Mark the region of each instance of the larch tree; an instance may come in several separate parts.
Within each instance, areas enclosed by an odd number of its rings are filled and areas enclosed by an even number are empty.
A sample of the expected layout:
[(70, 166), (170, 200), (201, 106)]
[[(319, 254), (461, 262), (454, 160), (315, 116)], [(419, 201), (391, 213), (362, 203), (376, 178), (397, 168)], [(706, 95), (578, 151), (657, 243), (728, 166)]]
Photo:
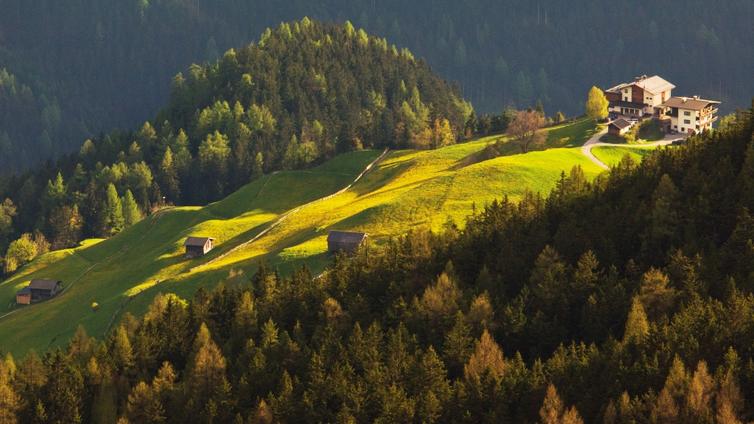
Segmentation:
[(125, 227), (129, 227), (139, 222), (142, 218), (142, 213), (138, 206), (130, 189), (127, 189), (125, 194), (122, 200), (122, 206), (124, 222)]
[(646, 313), (642, 304), (638, 297), (634, 297), (630, 308), (625, 327), (624, 335), (623, 339), (624, 343), (634, 342), (641, 343), (649, 333), (649, 322)]
[(575, 407), (566, 408), (566, 407), (560, 398), (554, 385), (550, 383), (547, 388), (544, 400), (539, 412), (540, 420), (540, 424), (583, 424), (583, 421)]
[(122, 203), (115, 187), (111, 182), (108, 186), (107, 190), (105, 206), (105, 216), (106, 232), (110, 235), (116, 234), (122, 230), (125, 223), (123, 214)]
[(504, 372), (506, 366), (502, 350), (486, 329), (485, 329), (476, 344), (475, 349), (464, 369), (464, 373), (467, 380), (476, 381), (487, 375), (497, 379), (501, 378)]
[(603, 91), (594, 85), (588, 93), (588, 98), (586, 102), (586, 114), (590, 119), (599, 120), (606, 118), (608, 115), (608, 111), (609, 103)]
[(230, 386), (226, 376), (226, 361), (220, 349), (214, 342), (206, 325), (202, 324), (195, 340), (195, 352), (188, 379), (189, 410), (206, 420), (210, 421), (227, 412), (225, 407), (230, 391)]
[(17, 412), (21, 407), (21, 399), (16, 393), (11, 383), (11, 373), (8, 369), (8, 366), (4, 364), (0, 360), (0, 423), (7, 424), (14, 424), (18, 421)]

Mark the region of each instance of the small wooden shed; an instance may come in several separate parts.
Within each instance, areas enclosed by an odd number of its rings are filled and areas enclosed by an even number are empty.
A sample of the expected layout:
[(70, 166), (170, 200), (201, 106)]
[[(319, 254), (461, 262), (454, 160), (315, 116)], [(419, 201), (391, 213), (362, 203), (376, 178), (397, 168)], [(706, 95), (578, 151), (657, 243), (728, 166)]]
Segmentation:
[(634, 124), (626, 119), (620, 118), (610, 123), (608, 129), (609, 134), (617, 136), (621, 136), (626, 134), (631, 128)]
[(355, 253), (365, 242), (368, 236), (366, 233), (356, 232), (331, 231), (328, 236), (328, 251), (331, 253), (343, 252), (350, 253)]
[(31, 304), (31, 302), (32, 296), (31, 291), (28, 286), (20, 290), (16, 293), (16, 303), (19, 305), (27, 305)]
[(191, 236), (186, 239), (184, 244), (185, 250), (185, 254), (187, 258), (194, 258), (204, 256), (214, 248), (214, 238), (208, 237), (195, 237)]
[(36, 279), (31, 281), (29, 285), (16, 293), (16, 303), (25, 305), (49, 299), (58, 295), (62, 290), (62, 282), (57, 280), (43, 279)]

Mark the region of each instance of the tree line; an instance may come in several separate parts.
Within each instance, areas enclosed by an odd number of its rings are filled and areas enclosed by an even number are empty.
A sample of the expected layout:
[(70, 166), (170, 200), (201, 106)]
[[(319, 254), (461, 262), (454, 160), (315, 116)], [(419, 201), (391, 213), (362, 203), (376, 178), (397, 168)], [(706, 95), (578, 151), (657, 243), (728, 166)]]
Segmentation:
[(264, 32), (259, 42), (237, 50), (231, 49), (212, 65), (193, 65), (173, 78), (171, 98), (167, 106), (136, 132), (117, 131), (84, 141), (77, 154), (70, 155), (34, 171), (0, 180), (0, 249), (6, 252), (5, 269), (8, 273), (46, 249), (31, 242), (36, 239), (49, 241), (54, 249), (72, 246), (85, 237), (108, 237), (135, 223), (154, 208), (170, 204), (204, 204), (219, 199), (260, 176), (273, 171), (309, 167), (343, 152), (368, 148), (435, 148), (454, 143), (472, 133), (473, 109), (453, 87), (432, 73), (429, 67), (406, 50), (400, 49), (351, 26), (322, 24), (305, 18)]
[(679, 9), (676, 2), (641, 1), (614, 4), (581, 0), (569, 3), (552, 0), (528, 2), (522, 0), (457, 2), (420, 0), (409, 4), (395, 0), (323, 0), (280, 4), (261, 1), (218, 0), (213, 2), (193, 0), (82, 0), (63, 5), (54, 0), (5, 0), (0, 20), (4, 32), (0, 42), (0, 62), (26, 94), (8, 96), (0, 87), (0, 123), (5, 134), (0, 135), (0, 172), (18, 170), (78, 148), (83, 139), (114, 128), (132, 128), (151, 117), (169, 98), (168, 78), (191, 63), (215, 62), (227, 49), (244, 45), (257, 38), (264, 28), (308, 16), (329, 22), (350, 20), (374, 34), (386, 37), (428, 59), (433, 68), (447, 78), (459, 81), (464, 95), (483, 112), (499, 112), (504, 105), (527, 109), (540, 99), (550, 114), (559, 109), (570, 115), (581, 112), (576, 100), (593, 83), (604, 88), (641, 74), (659, 73), (689, 93), (722, 100), (726, 113), (745, 104), (753, 87), (750, 76), (754, 61), (750, 47), (754, 42), (750, 24), (754, 15), (754, 5), (748, 0), (717, 1), (714, 13), (696, 13), (710, 8), (707, 0), (692, 0)]

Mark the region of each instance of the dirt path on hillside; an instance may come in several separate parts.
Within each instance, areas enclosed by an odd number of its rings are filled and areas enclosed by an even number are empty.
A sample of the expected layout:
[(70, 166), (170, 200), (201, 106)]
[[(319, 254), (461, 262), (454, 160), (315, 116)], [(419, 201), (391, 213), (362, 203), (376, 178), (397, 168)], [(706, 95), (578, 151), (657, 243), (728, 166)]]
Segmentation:
[(597, 166), (605, 170), (610, 170), (609, 166), (600, 160), (591, 152), (594, 147), (601, 147), (605, 146), (612, 147), (637, 148), (644, 148), (670, 145), (675, 141), (683, 139), (683, 137), (678, 135), (667, 135), (664, 139), (655, 142), (639, 144), (621, 144), (600, 142), (600, 140), (608, 131), (607, 126), (603, 130), (593, 135), (581, 148), (581, 152)]
[(205, 263), (190, 268), (188, 272), (192, 272), (196, 270), (210, 265), (217, 262), (246, 247), (260, 239), (285, 221), (291, 216), (306, 207), (322, 201), (328, 200), (349, 190), (357, 183), (380, 162), (386, 157), (390, 150), (388, 147), (377, 158), (367, 165), (365, 169), (347, 186), (341, 189), (336, 192), (309, 202), (303, 205), (297, 207), (283, 214), (266, 228), (249, 240), (240, 244), (217, 257)]

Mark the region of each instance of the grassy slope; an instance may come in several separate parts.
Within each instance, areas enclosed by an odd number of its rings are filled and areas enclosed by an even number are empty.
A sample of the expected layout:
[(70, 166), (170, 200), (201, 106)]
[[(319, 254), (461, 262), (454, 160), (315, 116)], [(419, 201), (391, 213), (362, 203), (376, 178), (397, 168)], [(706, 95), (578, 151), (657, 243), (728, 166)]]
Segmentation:
[(599, 146), (592, 149), (594, 156), (604, 163), (609, 166), (617, 165), (625, 155), (629, 155), (635, 162), (640, 162), (642, 158), (653, 151), (657, 147), (651, 147), (649, 146), (640, 148), (636, 147), (632, 148), (627, 147), (609, 146)]
[[(552, 128), (548, 138), (549, 150), (504, 156), (479, 162), (479, 152), (500, 137), (490, 137), (433, 151), (392, 151), (380, 165), (349, 191), (321, 202), (307, 203), (346, 186), (379, 152), (360, 152), (341, 156), (313, 170), (277, 173), (254, 182), (221, 201), (203, 208), (187, 207), (176, 208), (151, 217), (110, 240), (91, 242), (79, 248), (52, 253), (36, 261), (11, 279), (0, 284), (0, 314), (16, 311), (0, 320), (0, 349), (22, 354), (30, 348), (43, 349), (68, 339), (80, 322), (91, 335), (102, 335), (125, 311), (142, 313), (156, 293), (169, 291), (188, 297), (199, 285), (212, 285), (229, 278), (229, 272), (251, 274), (261, 258), (271, 262), (284, 273), (305, 264), (316, 272), (327, 264), (326, 235), (329, 229), (368, 231), (375, 243), (419, 225), (437, 230), (450, 218), (460, 225), (473, 209), (505, 195), (517, 200), (526, 190), (548, 193), (561, 172), (579, 164), (590, 178), (602, 171), (582, 155), (578, 148), (589, 136), (595, 125), (586, 120)], [(33, 277), (52, 277), (64, 280), (68, 288), (64, 294), (46, 303), (18, 309), (12, 306), (14, 292)], [(182, 240), (189, 234), (214, 236), (219, 246), (207, 258), (187, 261), (181, 258)], [(286, 212), (302, 205), (281, 224), (255, 242), (219, 260), (209, 262), (257, 234)], [(94, 300), (101, 308), (95, 313), (90, 306)]]

